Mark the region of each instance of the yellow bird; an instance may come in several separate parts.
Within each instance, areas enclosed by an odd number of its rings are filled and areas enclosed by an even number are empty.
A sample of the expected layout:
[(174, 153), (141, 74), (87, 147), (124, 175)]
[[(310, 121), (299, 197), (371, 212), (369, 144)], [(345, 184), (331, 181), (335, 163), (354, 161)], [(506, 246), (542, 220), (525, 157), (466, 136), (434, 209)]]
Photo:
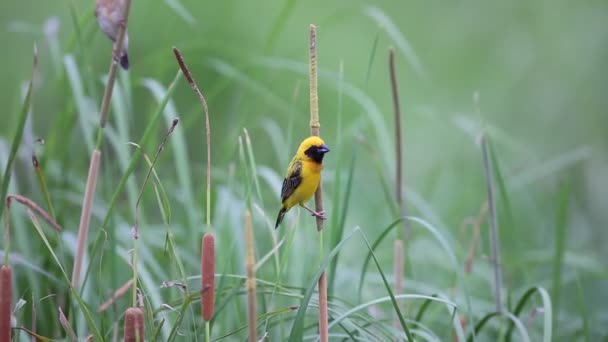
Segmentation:
[[(95, 13), (100, 28), (112, 41), (115, 45), (118, 34), (118, 30), (120, 26), (125, 24), (126, 21), (124, 16), (125, 4), (125, 0), (96, 0)], [(114, 55), (114, 60), (120, 62), (120, 64), (126, 71), (129, 67), (129, 63), (127, 51), (128, 47), (128, 35), (125, 33), (122, 50), (119, 56)]]
[(281, 194), (282, 205), (277, 218), (275, 229), (280, 225), (286, 212), (290, 210), (293, 206), (299, 205), (311, 213), (315, 217), (325, 219), (324, 212), (317, 212), (307, 207), (305, 204), (313, 195), (316, 191), (320, 182), (323, 158), (325, 154), (330, 151), (328, 147), (320, 137), (312, 136), (305, 139), (300, 145), (295, 155), (289, 165), (286, 176), (283, 182)]

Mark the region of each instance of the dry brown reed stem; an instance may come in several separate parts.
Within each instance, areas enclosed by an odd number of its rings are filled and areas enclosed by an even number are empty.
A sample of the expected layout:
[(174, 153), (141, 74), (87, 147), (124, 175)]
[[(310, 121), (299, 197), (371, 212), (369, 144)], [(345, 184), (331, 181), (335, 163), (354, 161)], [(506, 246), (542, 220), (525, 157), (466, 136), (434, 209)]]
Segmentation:
[(257, 334), (256, 323), (257, 319), (256, 312), (256, 291), (255, 268), (255, 260), (254, 239), (251, 215), (248, 209), (245, 212), (245, 229), (246, 251), (246, 268), (247, 276), (246, 285), (248, 296), (248, 342), (257, 342)]
[[(309, 28), (310, 45), (309, 46), (309, 76), (310, 110), (310, 121), (311, 135), (316, 136), (320, 136), (320, 122), (319, 115), (318, 92), (317, 50), (316, 26), (311, 24)], [(319, 337), (321, 342), (328, 342), (328, 313), (327, 290), (327, 281), (325, 270), (320, 276), (318, 284), (319, 300)], [(318, 213), (323, 211), (322, 182), (320, 178), (318, 187), (315, 193), (315, 209)], [(323, 248), (322, 232), (323, 226), (323, 219), (316, 217), (317, 230), (320, 232), (320, 250), (322, 254)]]
[(7, 213), (10, 208), (11, 201), (14, 200), (30, 209), (41, 217), (53, 228), (60, 233), (62, 231), (62, 227), (54, 220), (52, 216), (36, 203), (30, 199), (24, 196), (16, 194), (7, 195), (6, 199)]
[(72, 328), (68, 320), (62, 310), (61, 307), (58, 307), (59, 316), (59, 320), (61, 325), (65, 331), (70, 341), (75, 342), (77, 341), (77, 337)]
[(173, 47), (173, 51), (179, 66), (183, 73), (202, 105), (205, 115), (205, 121), (207, 149), (207, 177), (206, 181), (207, 187), (206, 209), (207, 213), (207, 232), (211, 232), (210, 217), (211, 171), (211, 132), (208, 106), (206, 100), (188, 68), (180, 51), (175, 47)]
[(201, 273), (202, 275), (201, 294), (202, 314), (205, 321), (210, 321), (213, 316), (214, 310), (215, 275), (215, 239), (213, 233), (207, 233), (203, 235), (202, 244)]
[(81, 214), (77, 244), (76, 254), (74, 260), (74, 266), (72, 274), (72, 286), (74, 289), (78, 289), (80, 284), (80, 277), (81, 269), (87, 242), (92, 206), (92, 202), (96, 186), (100, 161), (101, 153), (99, 150), (95, 149), (92, 154), (87, 179)]
[(130, 307), (126, 311), (125, 315), (124, 328), (124, 342), (143, 342), (145, 338), (144, 331), (144, 314), (141, 308)]
[[(403, 250), (404, 252), (403, 240), (399, 239), (394, 241), (394, 262), (395, 284), (395, 294), (401, 294), (403, 290), (403, 286), (402, 282), (403, 276), (403, 263), (404, 255)], [(398, 320), (397, 319), (397, 323), (400, 328), (401, 326)]]
[(110, 307), (114, 302), (128, 292), (128, 290), (132, 287), (133, 283), (133, 279), (130, 279), (123, 285), (115, 291), (109, 299), (100, 306), (97, 310), (98, 314), (104, 311)]
[[(12, 293), (12, 271), (10, 266), (4, 265), (0, 267), (0, 341), (5, 342), (3, 341), (9, 342), (11, 339), (11, 315)], [(8, 213), (6, 213), (7, 217)]]

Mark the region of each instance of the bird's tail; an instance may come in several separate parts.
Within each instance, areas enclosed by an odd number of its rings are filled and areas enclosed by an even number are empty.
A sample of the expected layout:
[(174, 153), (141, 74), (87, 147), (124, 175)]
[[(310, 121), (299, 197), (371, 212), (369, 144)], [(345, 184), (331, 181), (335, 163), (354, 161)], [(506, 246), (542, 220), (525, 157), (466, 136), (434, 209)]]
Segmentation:
[(283, 219), (285, 214), (288, 211), (284, 208), (286, 207), (281, 207), (280, 211), (279, 211), (275, 226), (275, 229), (277, 229), (280, 224), (281, 223)]
[(128, 55), (125, 51), (120, 58), (120, 64), (124, 70), (128, 70), (129, 66), (129, 62)]

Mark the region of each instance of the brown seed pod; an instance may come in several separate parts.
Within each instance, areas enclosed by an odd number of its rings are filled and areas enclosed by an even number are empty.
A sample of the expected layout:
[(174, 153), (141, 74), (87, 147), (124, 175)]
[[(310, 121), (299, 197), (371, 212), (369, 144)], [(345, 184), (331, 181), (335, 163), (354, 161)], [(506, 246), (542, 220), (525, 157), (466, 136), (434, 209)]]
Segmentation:
[(12, 292), (12, 271), (10, 266), (2, 266), (0, 270), (0, 341), (11, 341), (11, 314)]
[(144, 314), (142, 308), (136, 308), (132, 307), (128, 308), (125, 314), (124, 329), (124, 342), (133, 342), (144, 341)]
[(211, 320), (214, 311), (215, 273), (215, 239), (213, 233), (207, 233), (203, 236), (202, 245), (201, 270), (202, 278), (201, 296), (202, 314), (205, 321)]

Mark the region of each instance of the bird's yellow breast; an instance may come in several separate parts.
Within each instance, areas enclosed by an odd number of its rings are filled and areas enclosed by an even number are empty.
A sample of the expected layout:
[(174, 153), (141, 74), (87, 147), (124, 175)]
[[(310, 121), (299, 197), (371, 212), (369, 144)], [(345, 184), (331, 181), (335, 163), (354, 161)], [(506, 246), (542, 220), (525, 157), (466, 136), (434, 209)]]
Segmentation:
[(301, 174), (302, 180), (299, 186), (294, 191), (292, 195), (285, 199), (283, 206), (288, 210), (296, 205), (303, 204), (309, 200), (313, 196), (317, 189), (320, 181), (322, 165), (311, 161), (302, 161), (302, 169)]

